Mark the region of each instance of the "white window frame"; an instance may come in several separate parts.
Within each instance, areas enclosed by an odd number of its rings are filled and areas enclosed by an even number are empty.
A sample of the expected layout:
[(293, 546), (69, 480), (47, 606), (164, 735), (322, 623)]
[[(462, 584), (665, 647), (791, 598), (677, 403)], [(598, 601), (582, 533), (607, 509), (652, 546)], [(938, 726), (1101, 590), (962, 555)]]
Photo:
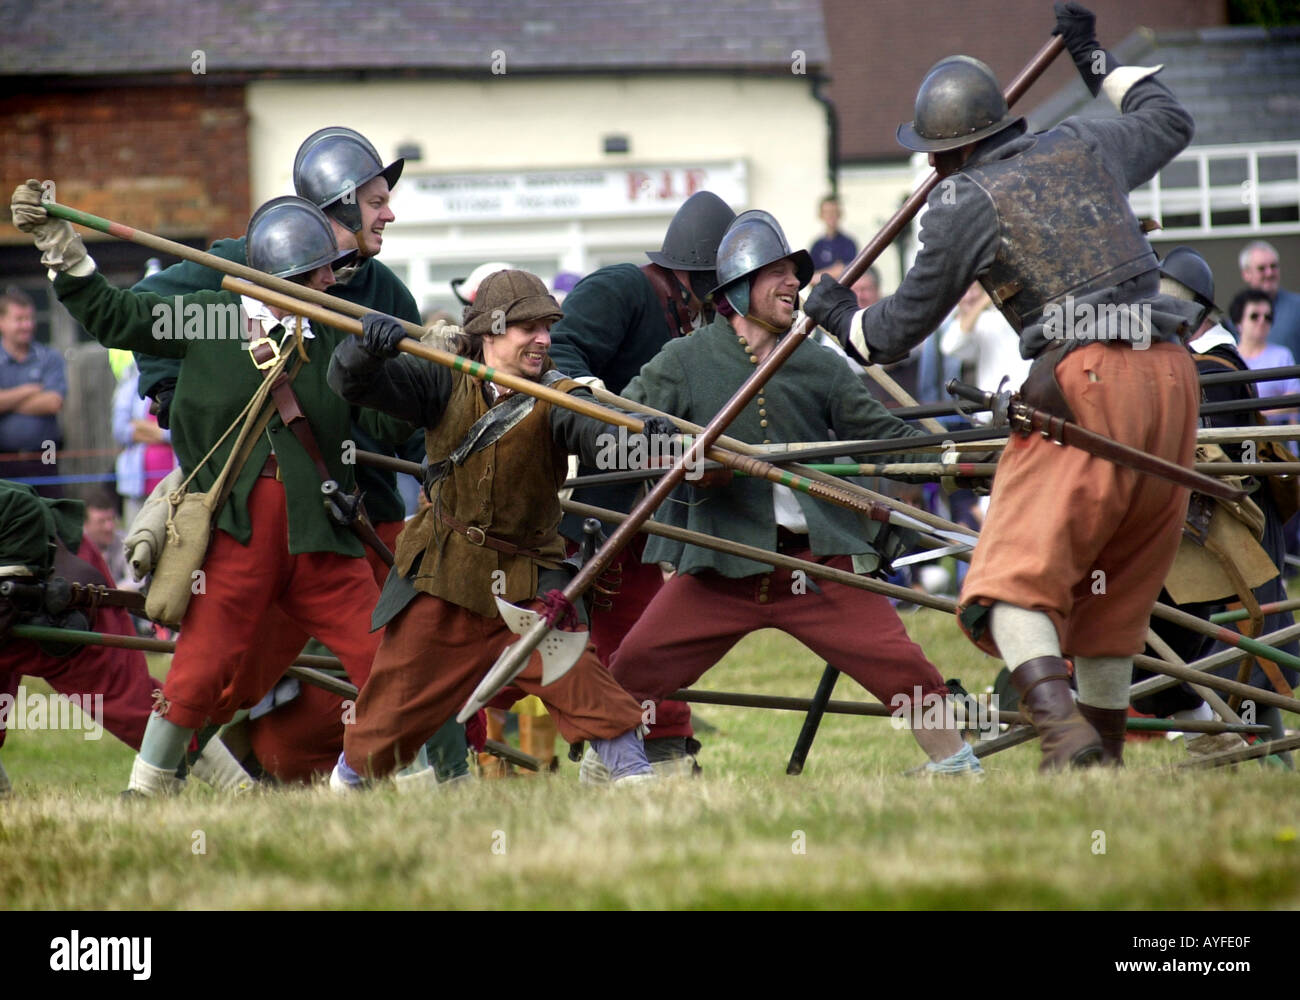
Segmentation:
[[(1159, 175), (1130, 194), (1130, 204), (1137, 215), (1163, 221), (1166, 216), (1197, 214), (1200, 225), (1193, 227), (1172, 227), (1158, 230), (1160, 240), (1239, 237), (1270, 234), (1281, 235), (1300, 234), (1300, 217), (1295, 221), (1266, 223), (1261, 221), (1261, 206), (1295, 205), (1300, 210), (1300, 142), (1211, 145), (1189, 148), (1172, 161), (1196, 163), (1197, 187), (1164, 188)], [(1296, 179), (1259, 184), (1259, 158), (1293, 156), (1297, 165)], [(1247, 168), (1247, 181), (1214, 187), (1209, 182), (1209, 167), (1212, 160), (1244, 160)], [(1211, 211), (1248, 207), (1250, 220), (1246, 224), (1212, 225)]]

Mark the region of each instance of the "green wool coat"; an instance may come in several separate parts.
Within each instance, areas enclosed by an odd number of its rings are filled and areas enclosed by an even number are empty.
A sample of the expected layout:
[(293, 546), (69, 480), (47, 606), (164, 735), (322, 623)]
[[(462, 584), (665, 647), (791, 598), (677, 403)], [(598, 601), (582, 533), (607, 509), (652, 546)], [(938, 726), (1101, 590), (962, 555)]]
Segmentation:
[[(409, 290), (389, 268), (374, 257), (362, 262), (349, 281), (331, 287), (328, 293), (351, 302), (419, 325), (419, 310)], [(132, 287), (132, 291), (156, 293), (166, 298), (198, 291), (221, 289), (223, 272), (189, 261), (180, 262), (145, 278)], [(374, 522), (401, 521), (405, 516), (404, 503), (397, 491), (395, 473), (360, 465), (356, 470), (358, 482), (364, 492), (367, 512)], [(353, 415), (355, 444), (359, 450), (389, 454), (412, 436), (414, 428), (371, 411), (356, 411)], [(141, 396), (148, 396), (159, 381), (179, 376), (180, 361), (171, 357), (159, 357), (138, 351), (135, 359), (140, 373), (139, 390)], [(208, 251), (219, 258), (247, 265), (246, 237), (218, 240)]]
[[(887, 412), (838, 355), (814, 342), (804, 341), (725, 431), (726, 435), (754, 444), (899, 437), (923, 434)], [(625, 389), (623, 396), (706, 426), (755, 369), (728, 320), (720, 317), (689, 337), (670, 341)], [(667, 523), (770, 550), (776, 549), (777, 533), (771, 483), (759, 478), (735, 477), (730, 486), (703, 490), (683, 483), (655, 516)], [(875, 556), (884, 526), (862, 515), (795, 492), (808, 526), (813, 554)], [(647, 543), (644, 562), (668, 562), (684, 574), (713, 570), (733, 579), (771, 571), (767, 564), (653, 536)], [(932, 453), (864, 456), (870, 462), (937, 461)]]
[[(182, 468), (191, 473), (242, 410), (263, 380), (242, 337), (215, 339), (205, 326), (202, 339), (155, 337), (156, 309), (172, 310), (174, 299), (115, 288), (98, 272), (85, 278), (60, 274), (53, 283), (57, 297), (100, 344), (183, 360), (172, 408), (173, 444)], [(276, 414), (252, 451), (220, 513), (217, 526), (247, 545), (252, 529), (246, 501), (274, 444), (284, 481), (289, 521), (289, 551), (293, 554), (322, 551), (362, 557), (363, 546), (350, 531), (335, 524), (327, 514), (322, 500), (320, 477), (310, 457)], [(343, 441), (351, 439), (350, 407), (325, 383), (329, 359), (339, 341), (353, 338), (330, 327), (311, 327), (315, 337), (305, 341), (309, 361), (299, 372), (292, 385), (332, 476), (346, 492), (355, 488), (354, 465), (343, 463)], [(189, 489), (207, 492), (224, 466), (239, 432), (237, 428), (197, 472)], [(182, 296), (182, 309), (239, 306), (239, 296), (225, 291), (201, 291)]]

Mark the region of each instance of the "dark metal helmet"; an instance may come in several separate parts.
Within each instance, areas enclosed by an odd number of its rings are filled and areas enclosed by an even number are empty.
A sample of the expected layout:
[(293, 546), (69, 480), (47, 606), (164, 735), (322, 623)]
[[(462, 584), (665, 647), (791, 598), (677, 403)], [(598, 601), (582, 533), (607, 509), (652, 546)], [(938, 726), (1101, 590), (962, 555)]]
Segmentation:
[(246, 247), (249, 266), (277, 277), (288, 278), (310, 272), (325, 264), (341, 265), (356, 255), (354, 250), (340, 251), (333, 230), (323, 212), (309, 201), (295, 196), (281, 196), (268, 201), (256, 210), (248, 224)]
[(901, 124), (897, 131), (897, 139), (903, 147), (922, 152), (941, 152), (979, 141), (1023, 120), (1010, 112), (994, 74), (985, 63), (968, 56), (958, 55), (943, 59), (928, 71), (917, 93), (913, 122)]
[(708, 191), (699, 191), (689, 197), (678, 210), (669, 225), (660, 251), (648, 251), (647, 255), (652, 262), (670, 270), (713, 271), (716, 265), (718, 246), (723, 236), (736, 217), (731, 208), (717, 195)]
[(727, 230), (717, 249), (717, 285), (711, 292), (715, 299), (721, 293), (739, 315), (748, 313), (751, 280), (754, 274), (765, 266), (784, 259), (793, 259), (801, 288), (811, 280), (815, 268), (810, 254), (804, 250), (792, 251), (781, 227), (772, 215), (762, 210), (750, 210), (740, 214)]
[(308, 137), (301, 145), (296, 155), (293, 170), (293, 182), (298, 195), (312, 202), (351, 231), (357, 232), (363, 224), (356, 194), (358, 189), (377, 176), (384, 176), (391, 190), (396, 184), (404, 168), (404, 158), (399, 158), (385, 167), (373, 145), (356, 131), (339, 125), (319, 130)]
[(1169, 251), (1160, 263), (1160, 271), (1163, 278), (1170, 279), (1191, 292), (1195, 300), (1210, 309), (1217, 309), (1214, 300), (1214, 283), (1212, 271), (1202, 256), (1190, 247), (1178, 246)]

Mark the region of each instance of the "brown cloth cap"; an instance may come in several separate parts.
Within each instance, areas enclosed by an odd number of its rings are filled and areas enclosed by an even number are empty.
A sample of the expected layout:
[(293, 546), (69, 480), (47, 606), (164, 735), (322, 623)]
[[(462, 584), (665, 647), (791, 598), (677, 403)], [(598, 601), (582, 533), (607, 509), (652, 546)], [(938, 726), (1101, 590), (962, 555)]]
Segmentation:
[(467, 334), (488, 335), (504, 332), (505, 325), (545, 319), (555, 322), (562, 318), (561, 308), (540, 278), (524, 270), (501, 270), (487, 276), (480, 284), (473, 303), (465, 309), (462, 327)]

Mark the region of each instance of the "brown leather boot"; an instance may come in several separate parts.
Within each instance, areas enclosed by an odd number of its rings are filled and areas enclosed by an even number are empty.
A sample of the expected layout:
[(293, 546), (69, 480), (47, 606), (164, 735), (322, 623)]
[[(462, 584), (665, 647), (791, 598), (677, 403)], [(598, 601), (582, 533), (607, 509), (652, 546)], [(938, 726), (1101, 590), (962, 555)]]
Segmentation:
[(1062, 769), (1068, 766), (1085, 767), (1098, 763), (1102, 755), (1102, 742), (1097, 732), (1077, 709), (1071, 694), (1067, 661), (1059, 657), (1038, 657), (1025, 662), (1011, 672), (1011, 680), (1020, 696), (1020, 710), (1028, 715), (1040, 737), (1042, 755), (1039, 770), (1045, 772)]
[(1102, 745), (1101, 765), (1106, 766), (1123, 767), (1123, 752), (1127, 729), (1126, 725), (1128, 714), (1127, 709), (1104, 709), (1078, 702), (1077, 707), (1081, 715), (1094, 727), (1101, 737)]

